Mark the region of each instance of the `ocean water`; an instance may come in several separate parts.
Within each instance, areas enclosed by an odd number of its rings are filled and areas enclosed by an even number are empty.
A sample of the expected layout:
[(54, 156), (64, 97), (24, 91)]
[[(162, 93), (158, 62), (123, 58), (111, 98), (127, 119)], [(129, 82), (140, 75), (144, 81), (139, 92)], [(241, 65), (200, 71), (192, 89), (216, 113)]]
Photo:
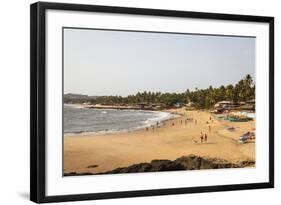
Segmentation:
[(173, 115), (167, 112), (152, 111), (132, 110), (101, 109), (84, 108), (81, 106), (66, 104), (64, 107), (64, 134), (81, 133), (105, 133), (114, 132), (129, 131), (144, 128), (149, 126), (154, 125), (158, 122), (160, 123), (164, 121), (173, 117)]

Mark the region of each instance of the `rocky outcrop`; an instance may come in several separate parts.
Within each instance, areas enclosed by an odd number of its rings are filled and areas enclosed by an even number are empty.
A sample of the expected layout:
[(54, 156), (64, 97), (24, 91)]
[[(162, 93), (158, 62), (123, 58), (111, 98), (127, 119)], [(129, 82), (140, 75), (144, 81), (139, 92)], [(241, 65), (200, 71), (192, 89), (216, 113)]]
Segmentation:
[[(251, 167), (255, 166), (255, 161), (249, 160), (240, 161), (236, 163), (233, 163), (222, 159), (214, 158), (210, 158), (202, 157), (194, 155), (189, 155), (187, 156), (183, 156), (173, 161), (164, 159), (162, 160), (153, 160), (149, 163), (144, 163), (134, 164), (127, 167), (116, 168), (116, 169), (109, 171), (95, 174), (112, 174), (127, 173), (150, 172), (168, 171), (191, 170), (211, 169), (232, 168), (236, 168)], [(84, 175), (88, 175), (92, 173), (80, 173), (73, 172), (64, 174), (65, 176)]]
[(107, 174), (126, 173), (149, 172), (167, 171), (190, 170), (212, 169), (229, 168), (240, 168), (244, 167), (253, 166), (255, 165), (255, 161), (247, 160), (235, 163), (232, 163), (225, 160), (214, 158), (204, 158), (199, 156), (193, 155), (187, 155), (189, 156), (184, 156), (177, 159), (173, 161), (169, 160), (154, 160), (149, 163), (144, 163), (134, 164), (127, 167), (118, 168), (111, 171), (104, 172), (99, 174)]
[(87, 175), (93, 175), (93, 173), (89, 172), (79, 172), (81, 173), (75, 172), (70, 172), (68, 173), (64, 173), (64, 176), (74, 176)]

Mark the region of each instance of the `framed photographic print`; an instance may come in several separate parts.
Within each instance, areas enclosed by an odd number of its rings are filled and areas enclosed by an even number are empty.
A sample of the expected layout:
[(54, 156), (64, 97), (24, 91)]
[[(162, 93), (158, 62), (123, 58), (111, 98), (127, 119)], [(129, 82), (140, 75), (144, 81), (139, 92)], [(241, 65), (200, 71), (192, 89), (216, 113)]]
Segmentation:
[(30, 199), (37, 203), (129, 197), (266, 188), (274, 188), (274, 17), (221, 14), (166, 10), (39, 2), (31, 5), (31, 166)]

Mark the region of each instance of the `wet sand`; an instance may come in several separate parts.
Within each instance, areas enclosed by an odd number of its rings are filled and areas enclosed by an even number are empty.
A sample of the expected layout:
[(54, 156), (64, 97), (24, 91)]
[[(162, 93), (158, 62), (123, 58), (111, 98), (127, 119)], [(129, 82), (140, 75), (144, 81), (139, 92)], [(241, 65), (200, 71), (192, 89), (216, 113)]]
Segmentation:
[[(123, 167), (142, 162), (149, 162), (155, 159), (165, 159), (174, 160), (179, 157), (191, 154), (208, 157), (212, 157), (224, 159), (234, 163), (245, 160), (255, 160), (255, 143), (250, 143), (242, 144), (238, 143), (239, 137), (245, 132), (250, 130), (255, 127), (255, 121), (243, 122), (230, 122), (222, 120), (218, 120), (208, 112), (204, 111), (188, 111), (181, 109), (168, 110), (171, 112), (176, 112), (183, 116), (167, 121), (164, 125), (154, 130), (150, 128), (148, 131), (142, 130), (124, 133), (115, 133), (99, 135), (89, 135), (85, 136), (77, 135), (69, 135), (64, 137), (64, 173), (74, 172), (79, 173), (86, 172), (97, 173), (112, 170), (119, 167)], [(200, 133), (201, 131), (208, 136), (207, 142), (200, 143)], [(234, 126), (236, 131), (230, 131), (225, 128)], [(193, 121), (184, 122), (186, 118), (193, 118)], [(209, 125), (211, 126), (211, 131), (209, 131)], [(210, 116), (213, 120), (213, 123), (210, 119)], [(197, 119), (197, 125), (195, 122)]]

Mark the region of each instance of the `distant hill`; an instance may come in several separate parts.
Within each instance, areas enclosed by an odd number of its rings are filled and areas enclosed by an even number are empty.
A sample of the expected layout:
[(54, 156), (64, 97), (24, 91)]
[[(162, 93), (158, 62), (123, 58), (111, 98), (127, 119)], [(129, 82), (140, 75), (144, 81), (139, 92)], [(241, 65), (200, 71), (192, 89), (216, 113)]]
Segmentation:
[(64, 95), (64, 102), (67, 103), (79, 103), (92, 100), (92, 99), (96, 99), (98, 97), (96, 96), (91, 96), (79, 94), (69, 93), (65, 94)]
[(64, 94), (64, 98), (71, 99), (86, 99), (90, 97), (88, 95), (76, 94), (70, 93), (66, 93), (68, 94)]

